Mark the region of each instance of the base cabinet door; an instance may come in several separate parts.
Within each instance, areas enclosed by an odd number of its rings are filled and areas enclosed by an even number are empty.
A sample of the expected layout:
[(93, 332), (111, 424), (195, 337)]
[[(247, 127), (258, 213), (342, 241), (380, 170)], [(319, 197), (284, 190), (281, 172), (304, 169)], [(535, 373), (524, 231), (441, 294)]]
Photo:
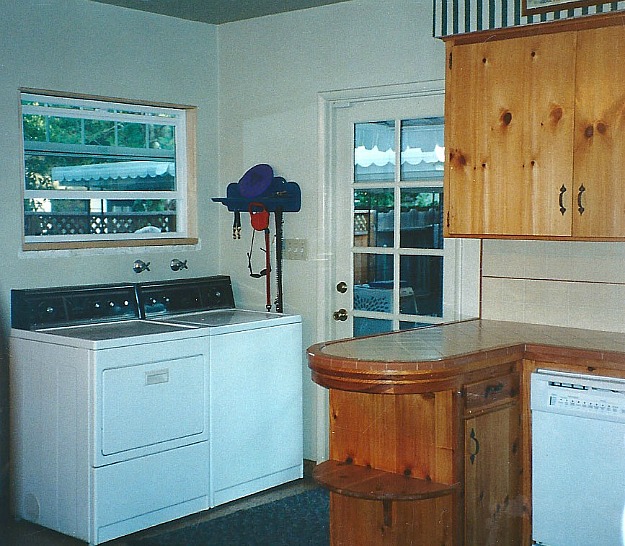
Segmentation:
[(523, 513), (523, 505), (520, 493), (520, 424), (518, 404), (512, 403), (465, 420), (465, 544), (482, 546), (499, 545), (516, 546), (521, 544), (521, 517)]

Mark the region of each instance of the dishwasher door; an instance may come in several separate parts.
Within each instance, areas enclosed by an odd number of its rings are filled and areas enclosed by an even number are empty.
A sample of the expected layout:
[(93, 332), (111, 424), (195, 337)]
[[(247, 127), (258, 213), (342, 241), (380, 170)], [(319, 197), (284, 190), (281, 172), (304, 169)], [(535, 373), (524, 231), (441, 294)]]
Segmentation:
[(625, 393), (625, 382), (608, 378), (539, 371), (531, 376), (532, 434), (532, 536), (535, 543), (547, 546), (625, 546)]

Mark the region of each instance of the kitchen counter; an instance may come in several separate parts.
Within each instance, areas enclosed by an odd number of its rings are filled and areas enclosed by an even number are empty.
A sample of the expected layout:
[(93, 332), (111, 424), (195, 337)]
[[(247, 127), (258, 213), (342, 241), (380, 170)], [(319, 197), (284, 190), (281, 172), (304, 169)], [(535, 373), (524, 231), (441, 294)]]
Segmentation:
[(415, 393), (449, 388), (458, 383), (460, 375), (475, 372), (500, 360), (527, 359), (554, 361), (565, 358), (567, 362), (591, 367), (602, 364), (609, 369), (625, 370), (625, 334), (531, 324), (476, 319), (361, 338), (354, 338), (320, 343), (308, 348), (308, 358), (313, 380), (322, 386), (362, 392), (393, 393)]
[(465, 546), (480, 544), (505, 544), (509, 546), (531, 545), (531, 422), (529, 382), (532, 371), (540, 368), (625, 378), (625, 334), (619, 333), (477, 319), (368, 337), (324, 342), (309, 347), (308, 358), (313, 381), (329, 389), (330, 448), (329, 459), (316, 467), (313, 474), (317, 482), (331, 491), (330, 520), (330, 545), (360, 544), (374, 546), (411, 544)]

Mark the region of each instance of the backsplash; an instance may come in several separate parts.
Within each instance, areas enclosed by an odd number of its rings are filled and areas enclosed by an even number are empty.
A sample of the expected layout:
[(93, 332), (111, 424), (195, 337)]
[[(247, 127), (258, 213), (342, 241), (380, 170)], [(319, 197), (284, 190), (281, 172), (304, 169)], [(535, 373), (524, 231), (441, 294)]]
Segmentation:
[(482, 317), (486, 319), (513, 321), (573, 327), (607, 331), (625, 332), (625, 243), (615, 243), (532, 241), (507, 241), (485, 240), (483, 250), (482, 279)]
[(434, 0), (433, 33), (434, 37), (441, 37), (458, 34), (532, 24), (625, 10), (625, 1), (615, 2), (574, 8), (527, 16), (522, 14), (522, 0)]

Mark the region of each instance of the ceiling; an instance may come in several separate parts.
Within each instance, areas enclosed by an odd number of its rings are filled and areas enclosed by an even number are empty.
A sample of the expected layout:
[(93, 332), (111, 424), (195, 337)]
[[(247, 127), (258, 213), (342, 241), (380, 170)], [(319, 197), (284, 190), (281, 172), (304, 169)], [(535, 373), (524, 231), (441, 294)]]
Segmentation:
[(255, 18), (273, 14), (292, 11), (341, 2), (346, 0), (93, 0), (98, 2), (185, 19), (213, 24), (218, 24)]

